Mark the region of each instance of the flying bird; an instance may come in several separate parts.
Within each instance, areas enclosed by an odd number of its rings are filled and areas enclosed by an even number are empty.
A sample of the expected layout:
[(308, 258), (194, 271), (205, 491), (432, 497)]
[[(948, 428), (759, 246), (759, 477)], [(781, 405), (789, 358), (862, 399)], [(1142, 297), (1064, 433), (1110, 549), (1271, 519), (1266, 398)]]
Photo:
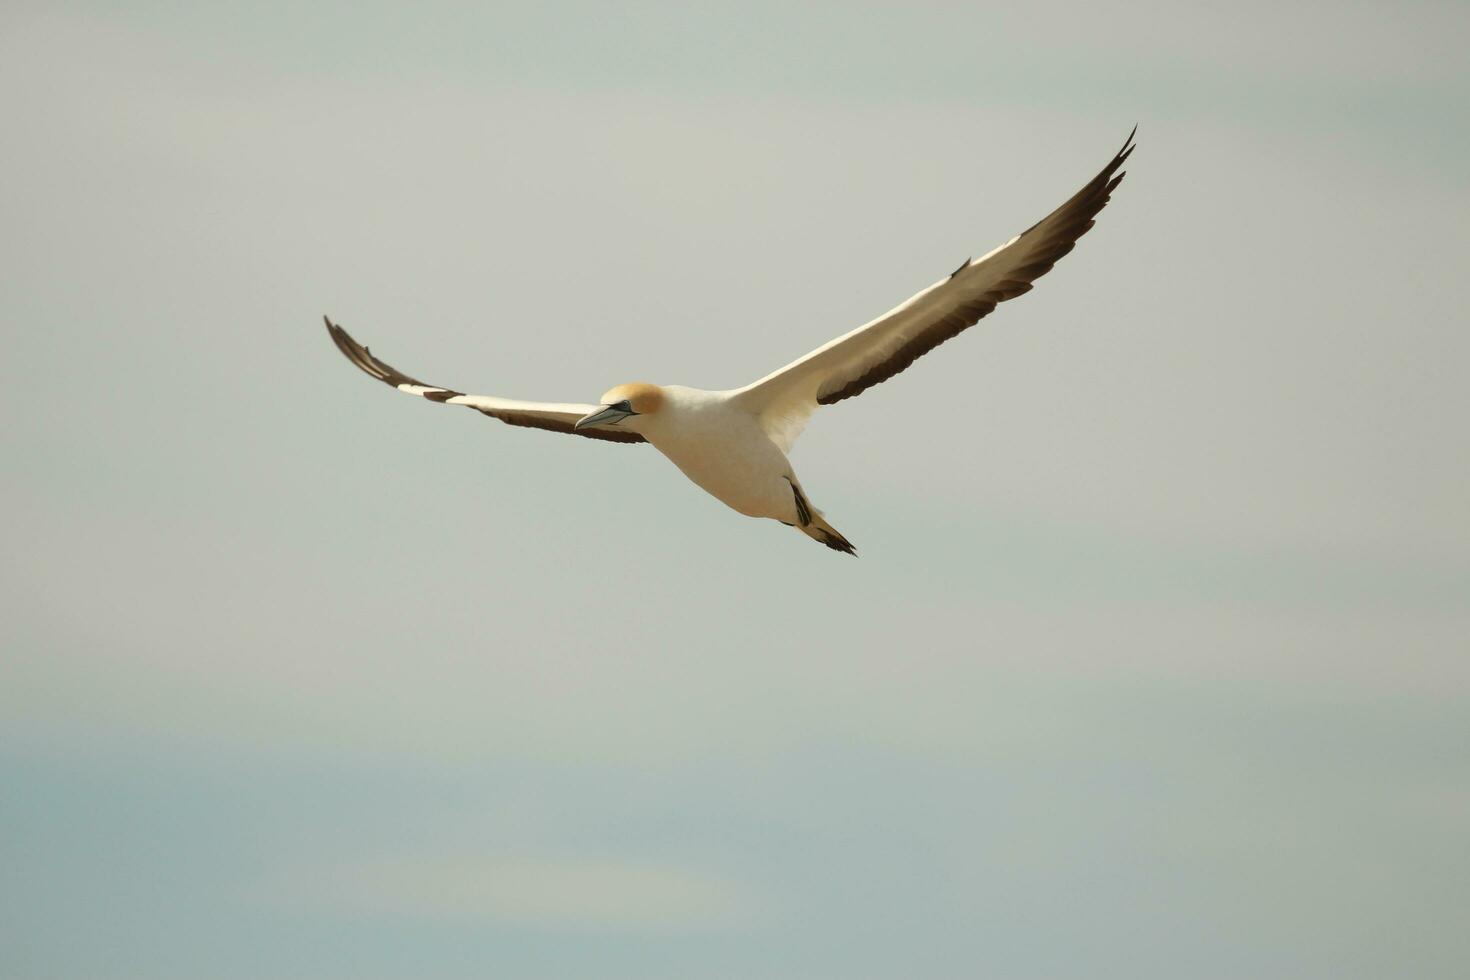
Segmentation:
[(327, 317), (326, 326), (338, 349), (364, 372), (406, 393), (442, 403), (469, 407), (502, 422), (612, 442), (652, 444), (697, 485), (742, 515), (778, 520), (834, 550), (855, 555), (855, 548), (812, 503), (787, 456), (815, 409), (851, 398), (905, 370), (913, 361), (987, 316), (1000, 303), (1024, 294), (1087, 232), (1125, 174), (1120, 169), (1134, 148), (1135, 128), (1119, 153), (1079, 192), (1031, 228), (978, 259), (972, 259), (894, 309), (744, 387), (725, 391), (638, 382), (617, 385), (602, 395), (599, 404), (542, 403), (471, 394), (419, 381), (387, 365)]

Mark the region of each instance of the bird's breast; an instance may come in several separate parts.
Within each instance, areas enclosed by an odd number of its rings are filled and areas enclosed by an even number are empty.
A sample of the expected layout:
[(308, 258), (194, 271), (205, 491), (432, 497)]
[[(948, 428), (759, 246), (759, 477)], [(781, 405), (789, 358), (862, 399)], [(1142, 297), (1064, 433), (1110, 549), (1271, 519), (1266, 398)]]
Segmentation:
[(732, 410), (709, 410), (690, 413), (649, 436), (650, 441), (693, 482), (734, 509), (749, 516), (766, 517), (782, 515), (789, 506), (790, 487), (783, 478), (791, 470), (785, 456), (763, 431), (753, 416)]

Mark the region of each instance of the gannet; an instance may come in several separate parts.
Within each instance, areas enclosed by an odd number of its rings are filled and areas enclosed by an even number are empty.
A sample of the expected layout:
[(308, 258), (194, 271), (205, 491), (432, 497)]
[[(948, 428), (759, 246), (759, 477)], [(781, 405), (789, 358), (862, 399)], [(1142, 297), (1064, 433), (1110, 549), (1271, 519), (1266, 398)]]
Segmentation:
[(652, 444), (698, 486), (742, 515), (776, 520), (835, 550), (855, 555), (854, 547), (811, 502), (787, 455), (815, 409), (851, 398), (905, 370), (914, 360), (978, 322), (1000, 303), (1026, 293), (1087, 232), (1125, 174), (1119, 170), (1134, 149), (1136, 126), (1123, 146), (1102, 171), (1069, 200), (1032, 227), (978, 259), (968, 259), (953, 272), (894, 309), (742, 388), (715, 390), (640, 382), (616, 385), (601, 396), (599, 404), (543, 403), (469, 394), (419, 381), (384, 363), (329, 318), (324, 317), (330, 336), (344, 355), (366, 373), (406, 393), (440, 403), (467, 406), (502, 422), (612, 442)]

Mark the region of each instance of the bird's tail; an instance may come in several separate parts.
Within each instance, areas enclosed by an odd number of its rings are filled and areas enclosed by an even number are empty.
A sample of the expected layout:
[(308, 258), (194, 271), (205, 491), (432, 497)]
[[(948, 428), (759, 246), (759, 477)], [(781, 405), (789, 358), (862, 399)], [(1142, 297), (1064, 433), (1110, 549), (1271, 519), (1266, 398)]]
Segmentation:
[(798, 525), (798, 529), (808, 536), (830, 548), (856, 557), (855, 547), (839, 532), (828, 523), (824, 516), (819, 513), (813, 513), (808, 523), (804, 525)]

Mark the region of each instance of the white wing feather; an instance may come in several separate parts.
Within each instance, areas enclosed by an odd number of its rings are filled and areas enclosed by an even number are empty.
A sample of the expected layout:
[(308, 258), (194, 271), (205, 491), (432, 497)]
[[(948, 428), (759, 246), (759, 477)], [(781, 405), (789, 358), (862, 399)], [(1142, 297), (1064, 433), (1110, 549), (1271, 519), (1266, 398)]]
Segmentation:
[(568, 403), (548, 403), (521, 401), (485, 395), (471, 395), (423, 383), (393, 368), (373, 355), (366, 346), (359, 344), (341, 327), (324, 318), (333, 341), (346, 357), (367, 374), (403, 392), (441, 403), (466, 406), (511, 425), (538, 428), (600, 440), (632, 443), (645, 441), (640, 434), (606, 425), (575, 429), (575, 422), (603, 406)]
[(1133, 150), (1132, 132), (1124, 146), (1098, 175), (1067, 202), (1025, 232), (977, 260), (968, 261), (948, 277), (928, 287), (888, 313), (832, 341), (737, 392), (735, 398), (758, 415), (768, 436), (787, 452), (817, 407), (850, 398), (904, 370), (915, 359), (979, 321), (1002, 302), (1023, 294), (1063, 256), (1072, 250), (1077, 239), (1093, 226), (1094, 218), (1124, 175), (1119, 170)]

